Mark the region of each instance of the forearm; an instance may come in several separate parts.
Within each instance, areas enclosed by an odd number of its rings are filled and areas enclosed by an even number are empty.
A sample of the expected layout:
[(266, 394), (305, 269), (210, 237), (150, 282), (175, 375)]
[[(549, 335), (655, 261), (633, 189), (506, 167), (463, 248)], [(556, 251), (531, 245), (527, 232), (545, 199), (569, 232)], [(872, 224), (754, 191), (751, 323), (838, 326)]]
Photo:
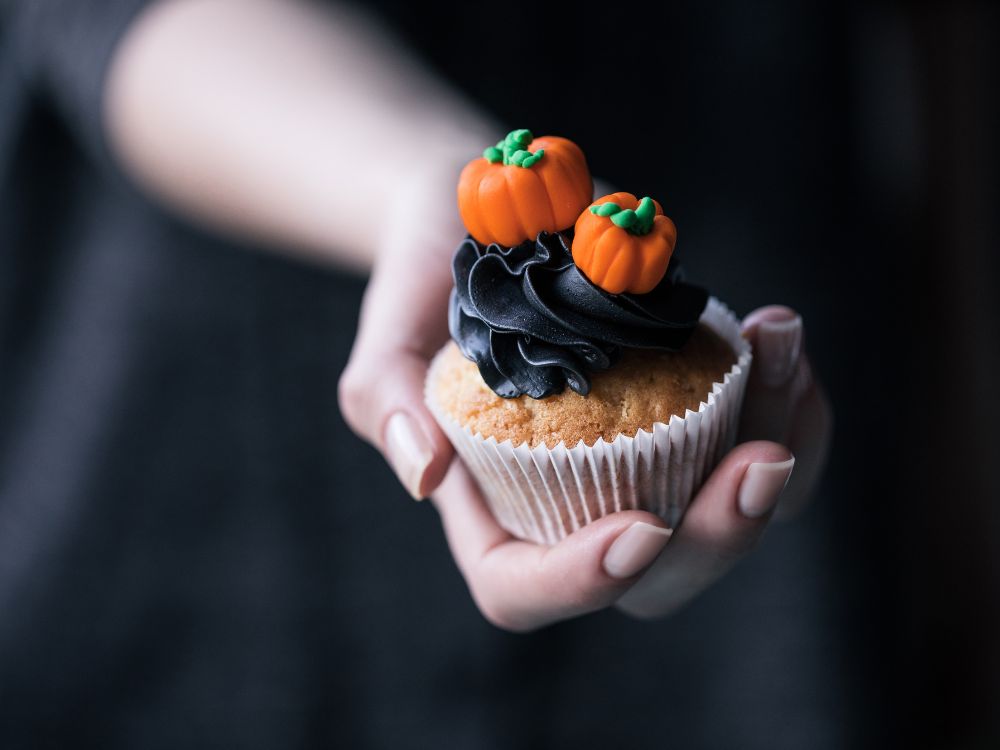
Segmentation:
[(497, 135), (491, 123), (399, 49), (371, 20), (353, 11), (278, 0), (162, 0), (140, 16), (119, 45), (109, 71), (105, 94), (105, 120), (110, 147), (128, 174), (157, 198), (198, 222), (324, 262), (367, 270), (386, 232), (386, 215), (403, 190), (425, 173), (455, 172)]

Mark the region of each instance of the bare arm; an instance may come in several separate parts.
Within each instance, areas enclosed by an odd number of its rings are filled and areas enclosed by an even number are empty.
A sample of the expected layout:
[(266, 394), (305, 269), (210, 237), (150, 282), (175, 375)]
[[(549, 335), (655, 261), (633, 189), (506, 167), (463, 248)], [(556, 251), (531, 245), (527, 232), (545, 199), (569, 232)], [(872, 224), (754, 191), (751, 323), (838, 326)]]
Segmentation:
[(109, 144), (128, 174), (163, 202), (201, 223), (321, 261), (367, 271), (387, 230), (395, 202), (410, 200), (404, 191), (416, 182), (446, 185), (452, 194), (459, 169), (497, 137), (494, 125), (412, 59), (370, 18), (352, 10), (279, 0), (162, 0), (148, 8), (125, 35), (113, 59), (106, 84), (105, 109)]

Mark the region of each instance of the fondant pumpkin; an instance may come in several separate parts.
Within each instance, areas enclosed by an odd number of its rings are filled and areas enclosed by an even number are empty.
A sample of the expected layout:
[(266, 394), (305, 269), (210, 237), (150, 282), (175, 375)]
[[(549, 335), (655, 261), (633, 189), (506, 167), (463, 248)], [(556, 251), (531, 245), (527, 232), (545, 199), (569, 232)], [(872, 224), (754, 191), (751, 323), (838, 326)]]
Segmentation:
[(600, 198), (581, 214), (576, 222), (572, 251), (573, 258), (579, 268), (593, 283), (612, 294), (627, 292), (640, 295), (651, 291), (664, 276), (676, 241), (676, 229), (672, 221), (664, 215), (659, 204), (648, 197), (638, 201), (634, 195), (622, 192)]
[(513, 131), (495, 147), (488, 148), (483, 157), (470, 162), (462, 171), (458, 187), (458, 203), (462, 219), (470, 234), (482, 244), (497, 243), (511, 248), (536, 237), (540, 231), (553, 232), (570, 228), (592, 199), (592, 180), (582, 151), (576, 144), (564, 138), (549, 136), (534, 138), (528, 130)]

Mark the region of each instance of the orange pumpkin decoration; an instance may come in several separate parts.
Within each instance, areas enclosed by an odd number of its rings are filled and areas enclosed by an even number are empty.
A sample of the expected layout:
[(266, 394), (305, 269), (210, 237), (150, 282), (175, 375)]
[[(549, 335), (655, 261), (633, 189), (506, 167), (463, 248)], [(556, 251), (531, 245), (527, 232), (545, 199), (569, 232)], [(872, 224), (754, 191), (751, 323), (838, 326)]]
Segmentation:
[(458, 203), (462, 219), (470, 234), (482, 244), (496, 243), (511, 248), (535, 237), (542, 231), (553, 232), (570, 228), (592, 199), (592, 181), (582, 150), (570, 140), (552, 136), (536, 138), (527, 130), (518, 130), (511, 133), (495, 147), (488, 148), (483, 157), (470, 162), (462, 171), (458, 187)]
[(659, 204), (648, 197), (638, 201), (634, 195), (622, 192), (600, 198), (581, 214), (576, 222), (572, 251), (573, 258), (579, 268), (593, 283), (612, 294), (629, 293), (644, 294), (652, 290), (664, 277), (676, 240), (676, 229), (672, 221), (664, 215)]

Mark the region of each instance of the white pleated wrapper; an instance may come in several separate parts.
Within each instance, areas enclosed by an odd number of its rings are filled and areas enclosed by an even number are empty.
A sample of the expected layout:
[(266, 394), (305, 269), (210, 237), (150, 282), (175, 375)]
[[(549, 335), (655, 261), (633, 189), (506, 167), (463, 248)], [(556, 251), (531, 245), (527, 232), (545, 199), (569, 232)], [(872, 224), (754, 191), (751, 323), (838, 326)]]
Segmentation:
[(687, 410), (684, 417), (671, 416), (669, 424), (654, 423), (652, 433), (640, 430), (634, 438), (619, 434), (611, 443), (600, 439), (590, 448), (582, 440), (572, 449), (561, 442), (551, 449), (543, 445), (532, 449), (525, 443), (515, 447), (509, 439), (499, 444), (494, 437), (486, 438), (454, 420), (440, 405), (434, 388), (444, 349), (431, 362), (425, 387), (425, 402), (482, 489), (491, 510), (502, 527), (521, 539), (551, 546), (588, 523), (616, 511), (635, 509), (652, 511), (674, 528), (703, 482), (735, 442), (741, 406), (752, 359), (751, 346), (741, 335), (740, 322), (724, 304), (712, 297), (700, 319), (734, 347), (738, 361), (695, 411)]

